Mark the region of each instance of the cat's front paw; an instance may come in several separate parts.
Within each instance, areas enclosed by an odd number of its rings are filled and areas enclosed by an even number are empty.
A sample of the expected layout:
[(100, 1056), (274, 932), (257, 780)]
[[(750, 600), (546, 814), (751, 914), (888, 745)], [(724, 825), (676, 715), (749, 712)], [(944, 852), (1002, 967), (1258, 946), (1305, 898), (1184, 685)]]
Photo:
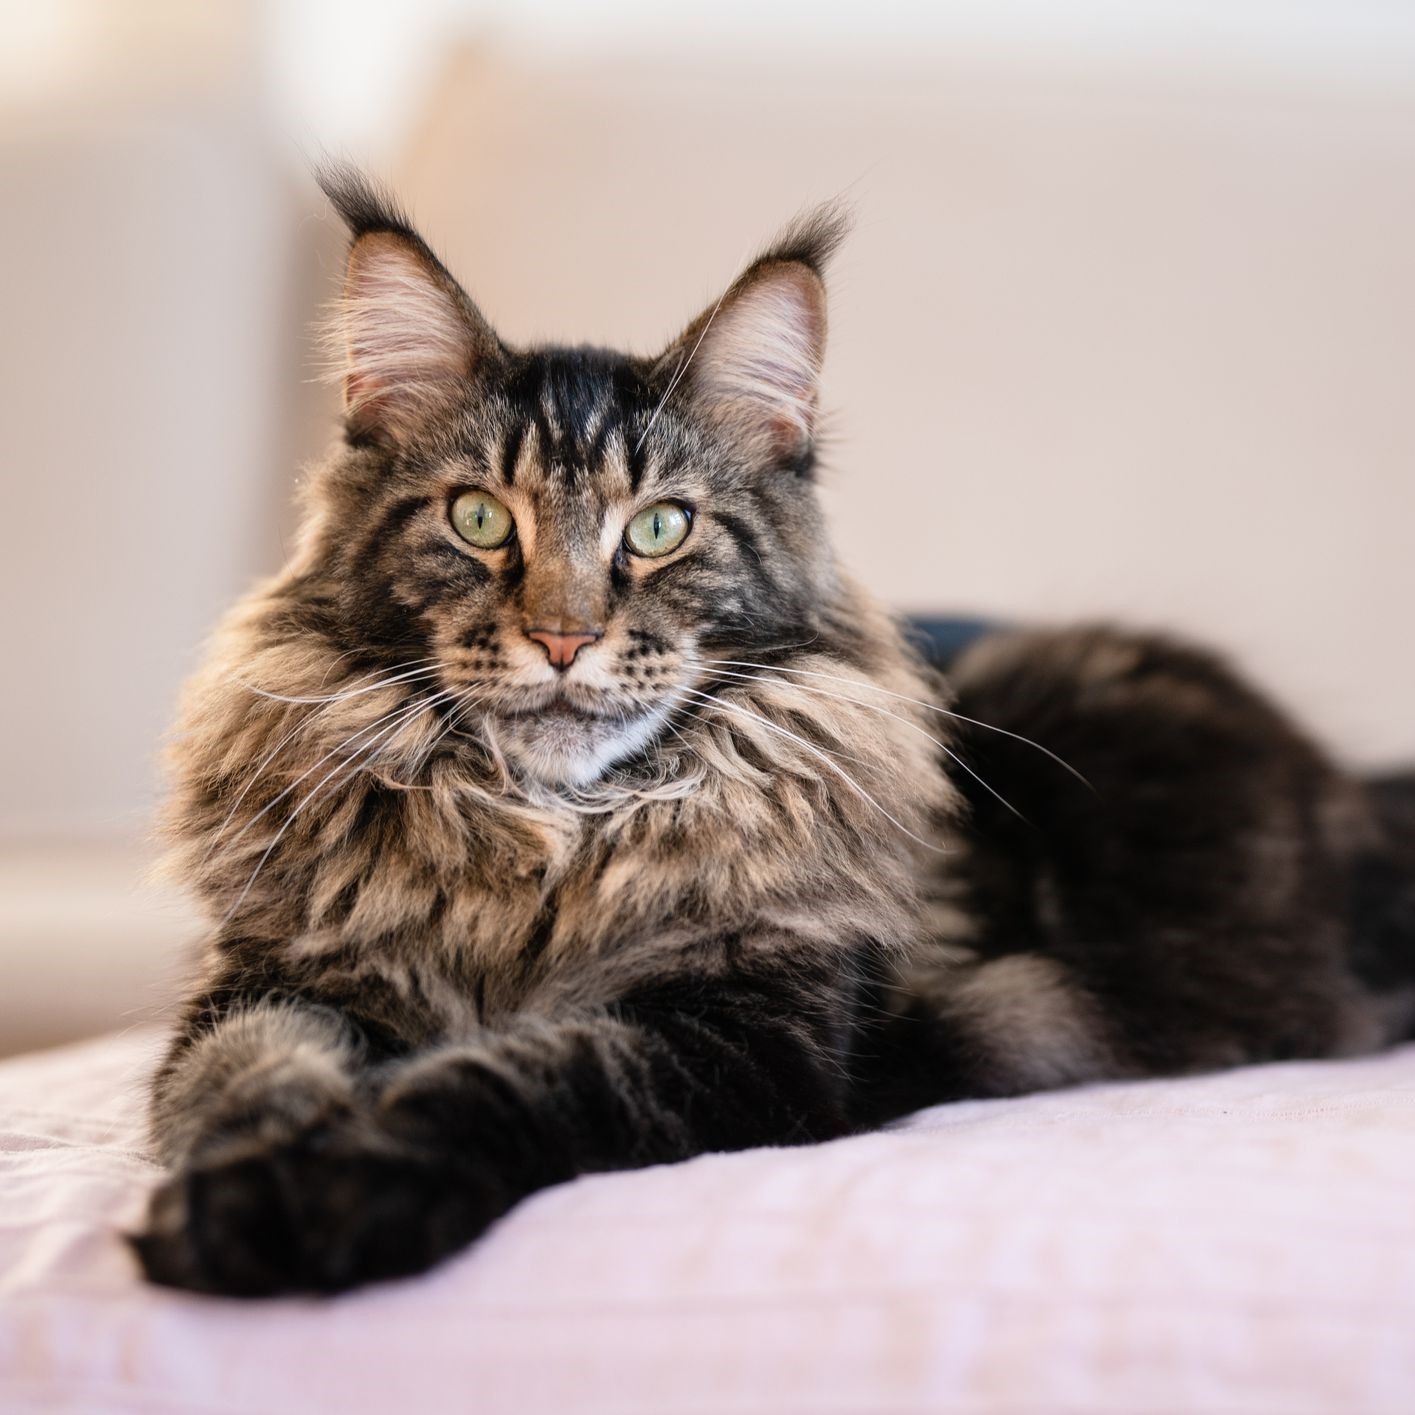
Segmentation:
[(509, 1207), (509, 1196), (491, 1177), (474, 1173), (441, 1157), (396, 1145), (381, 1138), (321, 1129), (275, 1146), (227, 1146), (172, 1177), (153, 1194), (144, 1231), (129, 1239), (149, 1280), (162, 1285), (233, 1296), (262, 1296), (288, 1292), (337, 1292), (368, 1282), (418, 1273), (470, 1242)]

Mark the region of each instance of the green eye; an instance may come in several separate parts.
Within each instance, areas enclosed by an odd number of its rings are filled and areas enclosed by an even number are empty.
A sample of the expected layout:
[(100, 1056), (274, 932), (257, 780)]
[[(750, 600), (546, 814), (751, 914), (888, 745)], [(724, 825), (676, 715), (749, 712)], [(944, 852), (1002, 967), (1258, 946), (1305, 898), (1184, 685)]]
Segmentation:
[(684, 507), (674, 502), (659, 502), (636, 514), (625, 529), (625, 541), (629, 549), (638, 555), (651, 558), (660, 557), (667, 554), (682, 544), (691, 526), (691, 513)]
[(483, 492), (469, 491), (458, 495), (451, 505), (451, 520), (454, 528), (463, 539), (477, 548), (492, 549), (502, 546), (509, 538), (515, 525), (510, 512), (499, 500)]

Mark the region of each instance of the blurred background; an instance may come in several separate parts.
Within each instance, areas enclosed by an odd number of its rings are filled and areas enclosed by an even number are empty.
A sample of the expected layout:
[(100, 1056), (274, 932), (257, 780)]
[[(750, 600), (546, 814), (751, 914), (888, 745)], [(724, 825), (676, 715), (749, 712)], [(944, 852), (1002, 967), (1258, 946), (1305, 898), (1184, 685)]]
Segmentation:
[(1102, 614), (1189, 630), (1230, 649), (1356, 764), (1415, 759), (1415, 663), (1407, 621), (1415, 590), (1415, 6), (1407, 0), (932, 0), (903, 4), (513, 0), (247, 0), (0, 0), (0, 395), (6, 531), (0, 578), (7, 688), (0, 696), (0, 1053), (150, 1019), (173, 990), (196, 926), (180, 896), (144, 883), (160, 738), (205, 632), (232, 596), (283, 558), (295, 479), (335, 431), (334, 394), (313, 382), (309, 324), (336, 287), (342, 241), (307, 174), (321, 152), (354, 158), (386, 177), (504, 335), (657, 347), (719, 291), (754, 248), (799, 207), (842, 192), (858, 207), (858, 226), (834, 273), (826, 495), (846, 559), (896, 607), (1030, 619)]

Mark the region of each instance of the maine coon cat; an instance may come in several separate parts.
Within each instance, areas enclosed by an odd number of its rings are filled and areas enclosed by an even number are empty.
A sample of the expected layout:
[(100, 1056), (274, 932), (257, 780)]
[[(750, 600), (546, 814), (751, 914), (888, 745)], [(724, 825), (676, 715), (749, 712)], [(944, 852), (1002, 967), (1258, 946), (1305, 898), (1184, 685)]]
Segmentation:
[(346, 407), (345, 437), (306, 486), (304, 528), (289, 566), (231, 613), (188, 696), (176, 744), (170, 824), (177, 866), (211, 916), (203, 970), (153, 1088), (154, 1143), (171, 1170), (134, 1245), (150, 1279), (234, 1295), (333, 1290), (421, 1269), (470, 1242), (528, 1193), (581, 1173), (673, 1161), (707, 1150), (823, 1140), (944, 1099), (1377, 1047), (1410, 1032), (1415, 1007), (1415, 791), (1346, 777), (1281, 714), (1206, 652), (1105, 627), (990, 635), (962, 654), (946, 686), (832, 557), (813, 486), (817, 386), (827, 333), (823, 272), (842, 225), (828, 209), (795, 224), (659, 356), (506, 345), (394, 205), (351, 172), (333, 172), (324, 185), (353, 235), (336, 326)]

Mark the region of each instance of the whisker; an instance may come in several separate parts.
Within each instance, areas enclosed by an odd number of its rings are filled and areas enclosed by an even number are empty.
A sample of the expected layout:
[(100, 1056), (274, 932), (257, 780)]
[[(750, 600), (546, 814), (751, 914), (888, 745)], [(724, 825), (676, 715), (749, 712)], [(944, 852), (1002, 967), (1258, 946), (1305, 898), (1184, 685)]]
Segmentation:
[(343, 701), (409, 680), (430, 676), (440, 671), (440, 666), (435, 661), (427, 660), (429, 666), (392, 676), (364, 686), (329, 695), (313, 696), (295, 696), (279, 694), (259, 687), (238, 678), (233, 680), (252, 693), (269, 700), (293, 704), (324, 704)]
[(838, 765), (831, 754), (755, 712), (724, 700), (717, 696), (691, 688), (680, 689), (729, 711), (736, 712), (793, 741), (821, 759), (824, 764), (834, 771), (859, 795), (904, 834), (924, 848), (939, 854), (949, 853), (946, 849), (922, 838), (895, 817)]
[[(665, 721), (664, 725), (677, 739), (691, 756), (695, 749), (690, 741), (670, 718)], [(698, 714), (692, 714), (696, 718)]]
[[(816, 632), (806, 639), (792, 642), (782, 642), (760, 645), (757, 651), (766, 652), (778, 652), (806, 648), (820, 640), (820, 633)], [(715, 663), (720, 662), (734, 664), (735, 660), (705, 658), (699, 661)], [(749, 664), (745, 666), (762, 667), (767, 665)], [(710, 648), (711, 645), (700, 646)]]
[[(447, 719), (431, 739), (421, 750), (418, 756), (411, 764), (411, 770), (415, 773), (425, 766), (445, 737), (453, 730), (459, 712), (466, 710), (460, 705), (455, 713), (448, 714)], [(392, 789), (407, 791), (429, 791), (435, 789), (429, 785), (415, 782), (395, 781), (380, 775), (378, 779), (384, 785)], [(456, 692), (453, 696), (454, 703), (464, 696), (465, 692)]]
[[(880, 705), (807, 684), (791, 684), (793, 688), (833, 700), (851, 703), (888, 717), (900, 723), (932, 743), (972, 777), (1020, 820), (1027, 824), (1031, 824), (1024, 815), (993, 787), (964, 759), (945, 743), (905, 717)], [(719, 668), (715, 671), (722, 676), (752, 682), (770, 681), (761, 674), (747, 674)]]
[[(381, 671), (395, 672), (435, 660), (430, 657), (408, 660), (381, 668), (370, 670), (355, 677), (350, 683), (356, 683)], [(357, 653), (364, 652), (372, 654), (373, 650), (361, 646), (344, 652), (334, 658), (327, 667), (321, 681), (321, 687), (325, 684), (336, 666), (345, 659)]]
[(321, 756), (238, 830), (226, 843), (228, 847), (232, 846), (255, 824), (323, 764), (357, 739), (381, 724), (404, 715), (411, 716), (427, 704), (439, 700), (440, 694), (431, 699), (416, 698), (412, 703), (405, 703), (360, 728)]
[[(230, 825), (244, 799), (276, 757), (297, 735), (311, 727), (322, 714), (328, 711), (333, 702), (342, 700), (342, 696), (335, 696), (322, 704), (316, 711), (306, 715), (286, 732), (246, 779), (225, 817), (214, 833), (201, 859), (202, 864), (209, 859), (226, 830)], [(413, 660), (403, 664), (393, 665), (395, 669), (405, 668), (411, 663), (419, 663), (427, 660)], [(365, 674), (351, 681), (357, 683), (370, 675)], [(347, 653), (339, 658), (348, 657)]]
[(342, 772), (348, 777), (355, 775), (362, 767), (355, 765), (362, 755), (365, 767), (381, 741), (401, 731), (421, 711), (441, 699), (452, 696), (450, 689), (434, 698), (426, 700), (420, 699), (404, 711), (400, 717), (372, 739), (358, 747), (346, 758), (342, 760), (313, 787), (292, 810), (262, 854), (240, 894), (222, 920), (222, 924), (228, 923), (247, 897), (259, 874), (284, 835), (297, 818), (312, 802), (328, 783)]
[(421, 761), (426, 762), (444, 739), (461, 724), (467, 713), (485, 699), (485, 695), (477, 693), (475, 685), (456, 691), (453, 695), (453, 708), (447, 715), (445, 723), (422, 753)]
[(1014, 739), (1035, 749), (1055, 762), (1095, 794), (1095, 788), (1081, 772), (1045, 746), (1021, 734), (885, 688), (870, 682), (814, 671), (729, 659), (702, 659), (702, 663), (715, 666), (720, 664), (729, 666), (762, 669), (846, 683), (885, 695)]

